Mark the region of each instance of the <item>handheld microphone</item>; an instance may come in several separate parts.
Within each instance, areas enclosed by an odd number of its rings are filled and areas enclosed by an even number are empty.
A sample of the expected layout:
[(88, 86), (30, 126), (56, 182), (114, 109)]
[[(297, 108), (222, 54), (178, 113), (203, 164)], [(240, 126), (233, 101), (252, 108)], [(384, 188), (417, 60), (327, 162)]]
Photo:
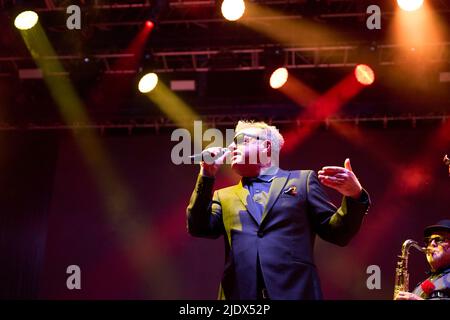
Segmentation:
[(226, 152), (230, 150), (227, 148), (221, 148), (214, 157), (212, 155), (210, 151), (206, 150), (205, 150), (198, 154), (195, 154), (189, 157), (190, 158), (197, 162), (200, 161), (204, 161), (206, 156), (209, 159), (207, 160), (212, 160), (214, 161), (226, 153)]

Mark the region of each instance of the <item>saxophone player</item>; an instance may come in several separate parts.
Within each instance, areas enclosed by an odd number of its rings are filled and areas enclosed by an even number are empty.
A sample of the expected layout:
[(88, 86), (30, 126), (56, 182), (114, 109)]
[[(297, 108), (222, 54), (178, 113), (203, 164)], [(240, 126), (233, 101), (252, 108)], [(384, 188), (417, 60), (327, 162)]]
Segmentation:
[(450, 300), (450, 219), (446, 219), (438, 222), (437, 224), (426, 227), (424, 231), (426, 250), (426, 256), (430, 269), (429, 277), (423, 281), (411, 292), (401, 291), (396, 295), (395, 300), (431, 300), (446, 299)]

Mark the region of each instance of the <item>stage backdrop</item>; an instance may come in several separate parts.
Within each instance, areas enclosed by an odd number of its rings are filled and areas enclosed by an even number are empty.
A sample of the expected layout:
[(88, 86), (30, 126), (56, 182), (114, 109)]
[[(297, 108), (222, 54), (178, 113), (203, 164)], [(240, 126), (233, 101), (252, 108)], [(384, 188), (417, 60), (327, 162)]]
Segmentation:
[[(77, 299), (216, 299), (224, 259), (223, 239), (212, 240), (193, 238), (186, 233), (185, 210), (199, 170), (196, 165), (174, 165), (170, 158), (172, 147), (177, 143), (170, 141), (170, 133), (154, 134), (100, 133), (80, 130), (77, 134), (22, 132), (2, 134), (0, 242), (2, 266), (0, 273), (2, 298)], [(319, 169), (325, 165), (343, 165), (345, 158), (350, 157), (354, 171), (371, 196), (373, 204), (357, 236), (344, 249), (317, 239), (315, 257), (326, 299), (392, 299), (395, 266), (402, 242), (409, 238), (421, 240), (424, 227), (450, 215), (449, 198), (450, 179), (441, 159), (450, 149), (450, 144), (429, 147), (435, 139), (437, 127), (358, 128), (352, 127), (320, 129), (291, 151), (282, 153), (281, 166), (285, 169)], [(424, 256), (413, 250), (410, 261), (411, 286), (425, 277), (426, 265)], [(372, 265), (380, 266), (382, 288), (369, 290), (367, 286), (367, 268)], [(81, 272), (81, 289), (68, 289), (66, 282), (73, 283), (69, 266), (78, 266)], [(225, 168), (218, 176), (216, 186), (226, 186), (239, 179)], [(340, 205), (340, 195), (328, 188), (329, 194), (336, 205)]]

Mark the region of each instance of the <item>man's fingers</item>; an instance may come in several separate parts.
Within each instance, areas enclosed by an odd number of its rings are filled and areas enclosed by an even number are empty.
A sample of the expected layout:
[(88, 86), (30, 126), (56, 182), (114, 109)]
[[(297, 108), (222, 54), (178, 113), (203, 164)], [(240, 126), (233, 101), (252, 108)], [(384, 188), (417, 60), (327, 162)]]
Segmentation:
[(349, 158), (347, 158), (344, 163), (344, 167), (334, 166), (327, 166), (323, 167), (319, 173), (320, 175), (321, 171), (322, 171), (327, 174), (344, 173), (348, 171), (352, 171), (353, 172)]
[(231, 152), (231, 150), (227, 150), (224, 154), (217, 159), (216, 159), (215, 163), (218, 164), (224, 164), (226, 158)]
[(341, 177), (325, 175), (318, 175), (319, 179), (325, 179), (331, 181), (338, 181), (345, 182), (345, 179)]
[(222, 148), (217, 147), (214, 147), (206, 149), (203, 151), (209, 151), (203, 155), (203, 158), (204, 162), (210, 165), (220, 165), (224, 163), (225, 161), (226, 156), (232, 151), (228, 150), (226, 150), (222, 155)]
[(347, 179), (349, 176), (350, 175), (346, 172), (330, 173), (328, 172), (327, 174), (325, 171), (321, 170), (319, 171), (318, 172), (318, 176), (330, 176), (342, 179)]
[(404, 297), (403, 292), (398, 292), (394, 298), (394, 300), (403, 300)]
[(319, 175), (319, 180), (323, 183), (329, 185), (327, 184), (338, 185), (336, 186), (342, 185), (345, 181), (344, 179), (336, 178), (337, 177), (327, 176)]
[(352, 171), (353, 171), (351, 165), (350, 160), (351, 159), (347, 158), (344, 163), (344, 166), (347, 170)]
[(412, 294), (412, 293), (404, 291), (399, 291), (401, 292), (398, 292), (394, 299), (395, 300), (409, 300), (413, 299), (415, 295)]
[(323, 171), (327, 174), (341, 173), (345, 173), (346, 171), (346, 169), (342, 167), (334, 166), (325, 166), (327, 167), (323, 167), (321, 171)]
[(336, 178), (344, 179), (345, 180), (349, 178), (349, 174), (345, 173), (338, 173), (334, 175)]

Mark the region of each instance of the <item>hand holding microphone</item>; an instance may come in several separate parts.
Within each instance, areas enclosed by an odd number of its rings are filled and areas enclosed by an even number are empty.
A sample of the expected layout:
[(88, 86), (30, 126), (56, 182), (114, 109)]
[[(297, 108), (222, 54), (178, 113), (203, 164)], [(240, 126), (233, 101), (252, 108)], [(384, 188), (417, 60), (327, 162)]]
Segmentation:
[(214, 161), (217, 159), (229, 150), (228, 148), (213, 147), (203, 150), (201, 153), (190, 156), (189, 158), (193, 159), (196, 162), (201, 161), (205, 161), (210, 162)]
[(217, 172), (220, 167), (224, 162), (226, 157), (231, 151), (231, 150), (227, 148), (215, 147), (204, 149), (200, 154), (196, 154), (190, 157), (196, 161), (200, 161), (201, 170), (201, 174), (206, 176), (213, 177), (215, 176)]

